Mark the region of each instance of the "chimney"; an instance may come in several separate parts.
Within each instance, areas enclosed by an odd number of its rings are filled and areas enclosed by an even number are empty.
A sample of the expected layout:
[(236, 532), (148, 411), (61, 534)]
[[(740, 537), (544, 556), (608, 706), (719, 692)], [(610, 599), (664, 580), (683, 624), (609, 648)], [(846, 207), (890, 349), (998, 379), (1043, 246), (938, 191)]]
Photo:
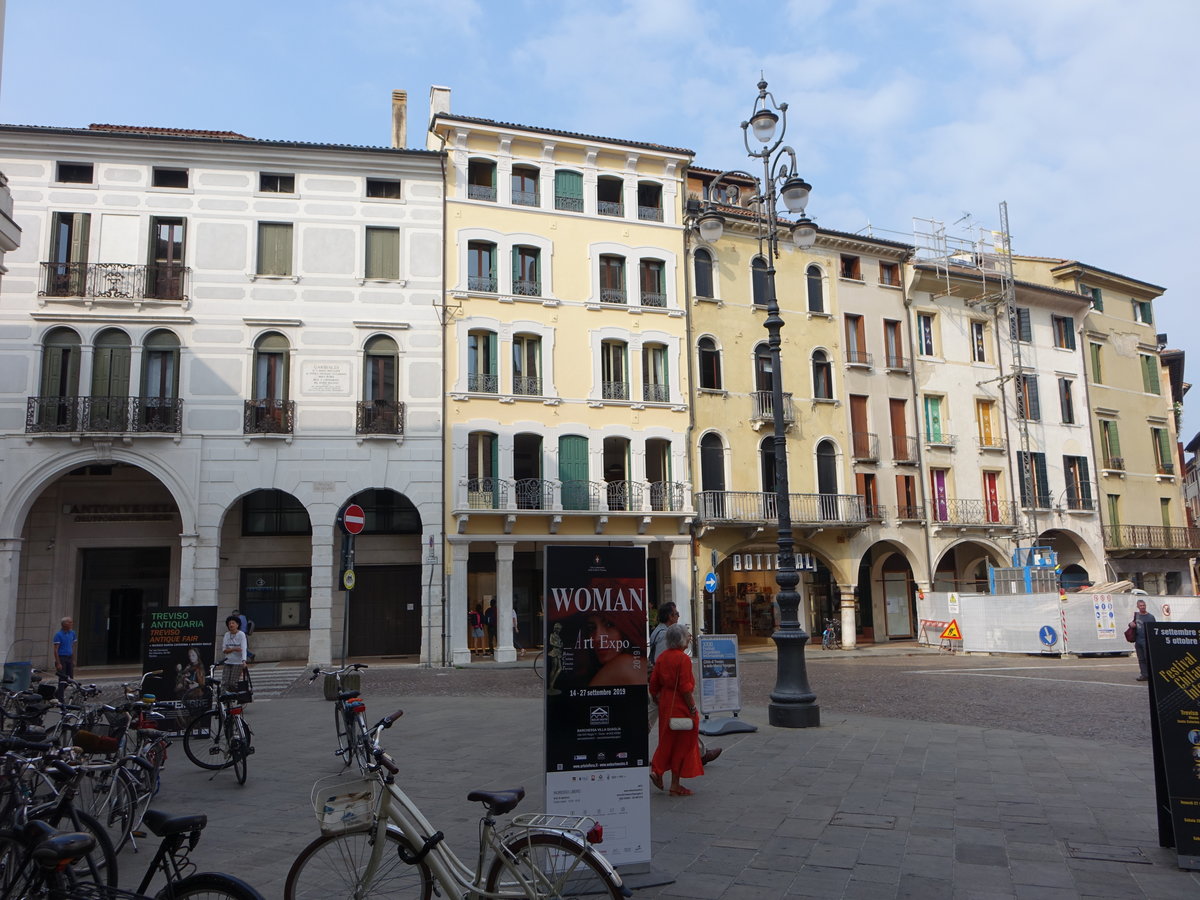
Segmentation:
[(448, 87), (433, 85), (430, 90), (430, 120), (440, 113), (450, 114), (450, 103), (451, 89)]
[(402, 90), (393, 90), (392, 95), (392, 147), (402, 149), (406, 147), (407, 141), (407, 92)]

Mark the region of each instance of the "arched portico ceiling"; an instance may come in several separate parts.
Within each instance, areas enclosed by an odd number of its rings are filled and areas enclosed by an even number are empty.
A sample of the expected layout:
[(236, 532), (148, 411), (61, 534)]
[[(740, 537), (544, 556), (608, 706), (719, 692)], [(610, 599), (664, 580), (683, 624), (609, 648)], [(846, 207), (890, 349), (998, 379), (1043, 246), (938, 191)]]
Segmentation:
[(261, 488), (244, 492), (231, 500), (224, 508), (221, 518), (221, 526), (223, 530), (227, 519), (235, 509), (241, 509), (242, 515), (247, 515), (246, 504), (251, 504), (255, 515), (268, 518), (273, 515), (279, 518), (274, 527), (268, 527), (267, 534), (291, 533), (296, 534), (311, 533), (311, 517), (308, 510), (296, 496), (286, 491), (269, 488)]
[[(771, 573), (775, 571), (778, 546), (773, 542), (768, 543), (760, 541), (750, 540), (732, 546), (718, 562), (719, 565), (729, 559), (737, 567), (753, 569), (768, 568)], [(845, 583), (841, 568), (816, 548), (807, 545), (802, 541), (797, 541), (794, 549), (797, 567), (803, 567), (806, 556), (811, 557), (818, 564), (830, 572), (831, 577), (835, 583)], [(747, 562), (745, 556), (758, 557)], [(733, 559), (740, 554), (741, 560)]]
[(919, 563), (919, 558), (910, 548), (897, 541), (883, 540), (872, 544), (864, 553), (860, 561), (860, 566), (865, 564), (873, 568), (880, 566), (892, 555), (898, 555), (907, 565), (911, 573), (915, 572)]
[[(985, 561), (996, 567), (1008, 566), (1010, 562), (1008, 551), (991, 542), (967, 538), (956, 542), (947, 547), (938, 558), (934, 567), (935, 572), (953, 567), (963, 571), (974, 567), (979, 561)], [(947, 562), (952, 563), (948, 567)]]
[(419, 510), (406, 495), (389, 488), (369, 488), (357, 492), (348, 501), (362, 506), (366, 515), (364, 534), (379, 532), (394, 534), (422, 534), (422, 522)]

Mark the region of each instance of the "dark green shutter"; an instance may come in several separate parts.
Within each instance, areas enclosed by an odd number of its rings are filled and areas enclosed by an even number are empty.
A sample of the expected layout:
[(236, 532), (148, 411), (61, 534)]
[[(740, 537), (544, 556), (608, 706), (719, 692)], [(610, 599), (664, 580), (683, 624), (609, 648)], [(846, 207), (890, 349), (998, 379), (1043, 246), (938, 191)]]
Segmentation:
[(588, 442), (585, 437), (573, 435), (564, 435), (559, 438), (559, 479), (562, 484), (562, 507), (568, 510), (583, 510), (589, 508), (588, 461)]

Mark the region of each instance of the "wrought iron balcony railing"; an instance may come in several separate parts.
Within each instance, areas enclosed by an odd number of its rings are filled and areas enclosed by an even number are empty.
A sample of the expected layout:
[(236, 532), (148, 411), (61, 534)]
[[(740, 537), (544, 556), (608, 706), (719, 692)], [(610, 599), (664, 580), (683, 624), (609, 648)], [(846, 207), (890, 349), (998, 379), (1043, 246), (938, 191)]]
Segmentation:
[[(772, 522), (778, 520), (777, 496), (772, 492), (702, 491), (696, 495), (696, 507), (699, 519), (742, 522)], [(859, 495), (823, 494), (789, 494), (789, 506), (792, 523), (796, 525), (815, 525), (832, 526), (839, 523), (860, 528), (867, 520), (863, 498)]]
[(1090, 493), (1075, 495), (1069, 491), (1065, 497), (1064, 502), (1066, 509), (1073, 511), (1095, 511), (1098, 509), (1096, 497)]
[(914, 465), (918, 462), (917, 451), (917, 438), (903, 435), (891, 435), (892, 460), (895, 464)]
[(1053, 506), (1053, 498), (1049, 495), (1035, 494), (1031, 497), (1027, 496), (1021, 498), (1021, 506), (1025, 509), (1051, 509)]
[(858, 432), (852, 432), (852, 456), (854, 461), (865, 462), (878, 461), (878, 437), (874, 433)]
[(553, 508), (556, 482), (539, 478), (524, 478), (513, 481), (513, 495), (517, 509), (532, 510), (547, 510)]
[(599, 215), (618, 217), (624, 216), (623, 207), (623, 203), (619, 201), (609, 201), (599, 200), (597, 204), (597, 211)]
[(1175, 465), (1171, 462), (1161, 462), (1157, 464), (1157, 474), (1167, 476), (1175, 475)]
[(566, 510), (599, 511), (602, 506), (601, 499), (607, 487), (605, 483), (582, 480), (567, 480), (560, 483), (562, 509)]
[(904, 356), (888, 354), (886, 357), (886, 369), (893, 371), (898, 371), (907, 372), (910, 368), (909, 362)]
[(655, 221), (663, 222), (663, 211), (661, 207), (638, 205), (638, 217), (640, 220)]
[(988, 437), (975, 437), (976, 447), (981, 451), (990, 452), (1003, 452), (1006, 448), (1006, 444), (1003, 438), (996, 436)]
[(473, 275), (468, 277), (468, 289), (471, 291), (491, 293), (496, 293), (498, 288), (497, 279), (489, 276), (477, 276)]
[(1176, 550), (1195, 551), (1200, 550), (1200, 528), (1191, 527), (1139, 525), (1107, 525), (1102, 528), (1105, 548), (1113, 550)]
[(541, 285), (540, 280), (514, 280), (512, 284), (512, 294), (519, 296), (541, 296)]
[(514, 205), (520, 205), (534, 207), (540, 206), (540, 196), (538, 191), (520, 191), (514, 190), (512, 193), (512, 201)]
[(494, 186), (486, 185), (468, 184), (468, 199), (496, 202), (497, 197), (497, 190)]
[(669, 386), (665, 384), (643, 384), (643, 399), (648, 402), (660, 402), (664, 403), (670, 401), (670, 393)]
[(466, 480), (467, 500), (468, 509), (507, 509), (508, 498), (508, 484), (500, 479), (489, 477), (471, 478)]
[(628, 400), (630, 396), (629, 383), (624, 381), (602, 381), (602, 399), (609, 400)]
[(651, 509), (655, 511), (668, 511), (673, 512), (684, 511), (684, 484), (679, 482), (657, 481), (649, 483), (649, 495)]
[(356, 406), (356, 434), (375, 434), (400, 435), (404, 433), (404, 425), (405, 403), (388, 400), (373, 400), (369, 401), (359, 401)]
[(182, 415), (183, 401), (177, 398), (143, 397), (29, 397), (27, 405), (26, 433), (64, 433), (179, 434), (182, 430)]
[(42, 262), (43, 284), (38, 296), (138, 301), (147, 299), (182, 302), (188, 300), (188, 294), (191, 268), (176, 264), (76, 263)]
[(572, 197), (556, 195), (555, 200), (555, 208), (558, 210), (578, 212), (583, 212), (584, 208), (584, 202), (582, 197)]
[(925, 440), (928, 446), (935, 448), (948, 449), (955, 449), (957, 439), (955, 435), (940, 431), (925, 434)]
[(605, 303), (620, 304), (627, 304), (627, 292), (625, 289), (613, 288), (601, 288), (601, 302)]
[(542, 396), (542, 378), (534, 376), (514, 376), (513, 381), (513, 393), (518, 395), (535, 396)]
[(873, 364), (873, 358), (871, 353), (855, 348), (846, 349), (846, 362), (848, 366), (870, 368)]
[(625, 480), (602, 482), (525, 478), (512, 480), (492, 477), (462, 479), (460, 484), (464, 491), (459, 501), (466, 509), (527, 511), (656, 512), (683, 512), (685, 508), (685, 484), (663, 481), (648, 483)]
[(1014, 526), (1017, 522), (1017, 504), (1013, 501), (962, 499), (935, 500), (930, 503), (930, 518), (934, 523), (964, 526)]
[[(771, 391), (756, 391), (751, 393), (752, 401), (751, 421), (773, 423), (774, 417), (773, 395)], [(795, 420), (791, 393), (785, 392), (783, 396), (783, 420), (785, 424), (792, 424)]]
[(925, 517), (925, 507), (922, 505), (916, 505), (902, 504), (897, 506), (897, 519), (901, 521), (923, 521)]
[(626, 511), (642, 509), (642, 491), (643, 485), (639, 482), (624, 480), (606, 481), (605, 492), (607, 503), (607, 509), (611, 511)]
[(667, 296), (664, 292), (655, 292), (643, 290), (640, 295), (640, 302), (643, 307), (665, 308)]
[(498, 393), (498, 376), (491, 373), (468, 373), (468, 391), (475, 393), (488, 393), (493, 394)]
[(1110, 456), (1105, 459), (1104, 469), (1107, 469), (1117, 471), (1125, 471), (1125, 462), (1123, 457), (1115, 456)]
[(244, 406), (244, 434), (294, 434), (294, 422), (295, 402), (274, 398), (246, 399)]

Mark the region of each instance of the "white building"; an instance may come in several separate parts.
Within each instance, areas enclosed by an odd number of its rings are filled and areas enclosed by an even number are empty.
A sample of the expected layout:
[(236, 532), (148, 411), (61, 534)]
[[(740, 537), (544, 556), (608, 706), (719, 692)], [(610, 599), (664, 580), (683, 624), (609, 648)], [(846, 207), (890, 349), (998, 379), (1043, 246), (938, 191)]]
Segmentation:
[[(439, 152), (254, 140), (237, 134), (93, 125), (86, 129), (0, 126), (0, 170), (7, 174), (24, 240), (8, 253), (0, 312), (0, 630), (9, 658), (43, 662), (61, 616), (75, 616), (83, 665), (137, 661), (142, 613), (162, 606), (216, 604), (222, 616), (237, 607), (254, 619), (257, 659), (328, 661), (347, 649), (355, 654), (418, 653), (435, 662), (443, 658), (441, 610), (441, 324), (442, 160)], [(357, 588), (346, 611), (336, 514), (351, 499), (367, 508), (366, 530), (357, 542)]]

